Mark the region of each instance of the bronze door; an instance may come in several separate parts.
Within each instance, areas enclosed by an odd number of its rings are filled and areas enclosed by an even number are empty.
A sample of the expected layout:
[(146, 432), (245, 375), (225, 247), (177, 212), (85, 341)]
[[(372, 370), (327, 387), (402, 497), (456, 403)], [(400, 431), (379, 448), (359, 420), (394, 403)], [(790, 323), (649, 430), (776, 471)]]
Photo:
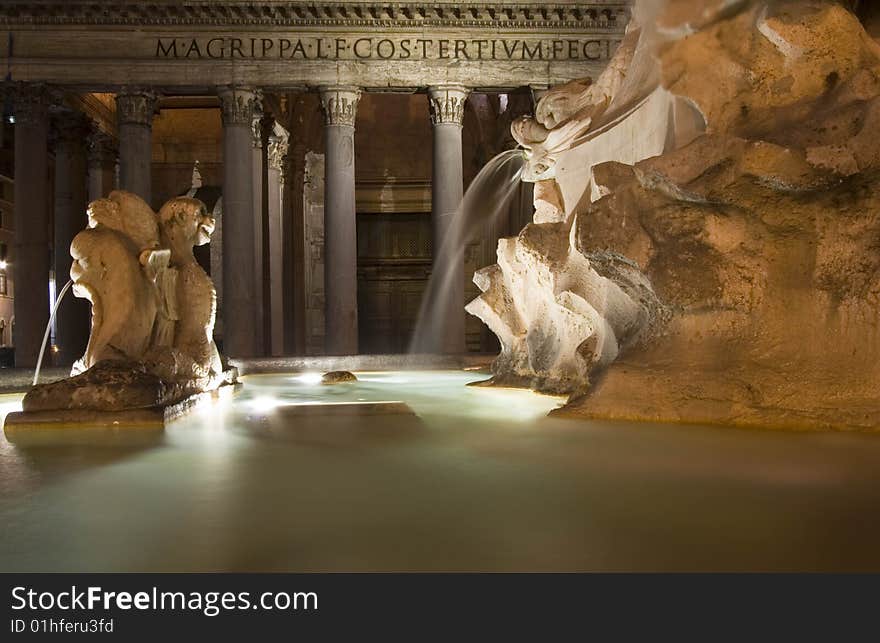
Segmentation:
[(406, 353), (417, 321), (419, 309), (431, 268), (431, 236), (430, 215), (426, 213), (371, 213), (358, 215), (358, 305), (359, 351), (363, 353)]

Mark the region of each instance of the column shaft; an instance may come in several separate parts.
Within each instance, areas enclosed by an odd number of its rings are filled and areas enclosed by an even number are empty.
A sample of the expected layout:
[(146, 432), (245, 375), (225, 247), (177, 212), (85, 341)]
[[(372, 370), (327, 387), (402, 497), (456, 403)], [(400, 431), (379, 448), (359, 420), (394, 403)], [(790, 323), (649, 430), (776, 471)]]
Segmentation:
[(48, 202), (46, 191), (48, 176), (48, 124), (47, 95), (43, 89), (35, 87), (22, 87), (15, 98), (15, 198), (14, 203), (15, 253), (13, 259), (15, 325), (14, 329), (15, 359), (16, 366), (30, 368), (35, 366), (49, 315), (48, 279), (49, 275), (48, 222)]
[(242, 89), (227, 89), (220, 92), (224, 124), (223, 145), (224, 160), (222, 260), (223, 268), (223, 349), (230, 357), (251, 357), (258, 354), (255, 334), (254, 223), (252, 137), (251, 121), (256, 97), (254, 91)]
[[(70, 246), (74, 236), (86, 227), (87, 189), (87, 156), (86, 147), (90, 126), (85, 118), (74, 114), (65, 114), (57, 124), (59, 135), (55, 150), (54, 260), (56, 290), (58, 294), (70, 278), (71, 257)], [(68, 292), (59, 305), (55, 320), (57, 353), (53, 360), (56, 365), (69, 366), (85, 352), (90, 330), (90, 307), (88, 302)]]
[(268, 173), (267, 180), (269, 243), (268, 242), (269, 278), (270, 353), (274, 356), (284, 355), (284, 338), (285, 334), (284, 313), (284, 288), (285, 236), (288, 232), (283, 225), (284, 187), (283, 166), (287, 148), (287, 135), (273, 133), (268, 140)]
[(434, 337), (431, 343), (434, 351), (445, 353), (462, 353), (466, 350), (465, 337), (463, 246), (465, 242), (452, 226), (463, 195), (462, 128), (464, 106), (467, 94), (462, 87), (433, 87), (428, 90), (433, 129), (432, 210), (433, 260), (432, 281), (439, 282), (432, 285), (431, 293), (438, 298), (429, 308), (437, 317), (433, 321)]
[(88, 198), (89, 202), (105, 197), (116, 188), (115, 183), (115, 172), (117, 153), (114, 143), (109, 136), (101, 132), (94, 131), (89, 139), (88, 150)]
[[(266, 137), (264, 131), (264, 120), (261, 113), (256, 113), (252, 121), (253, 148), (252, 153), (253, 166), (252, 170), (253, 174), (252, 189), (253, 197), (254, 255), (254, 293), (253, 291), (255, 322), (254, 328), (255, 342), (259, 355), (265, 355), (265, 343), (266, 307), (264, 281), (264, 234), (265, 204), (264, 185), (267, 170), (266, 151)], [(255, 110), (260, 107), (256, 103)]]
[(357, 288), (357, 254), (354, 145), (354, 124), (359, 91), (351, 88), (323, 88), (321, 95), (325, 116), (325, 201), (324, 208), (325, 228), (324, 237), (325, 351), (329, 355), (356, 354), (358, 349)]
[(295, 176), (296, 164), (293, 159), (298, 150), (290, 149), (283, 159), (282, 168), (282, 202), (281, 227), (283, 232), (282, 253), (284, 258), (282, 290), (284, 299), (283, 305), (284, 331), (284, 355), (302, 355), (302, 347), (298, 341), (300, 320), (304, 307), (300, 305), (304, 292), (304, 286), (297, 276), (302, 274), (303, 256), (301, 218), (298, 226), (293, 199), (293, 195), (299, 195), (300, 203), (302, 199), (302, 189)]
[(152, 127), (152, 120), (157, 97), (149, 91), (131, 91), (118, 94), (116, 98), (119, 142), (119, 163), (120, 167), (119, 188), (136, 194), (152, 205), (151, 199)]

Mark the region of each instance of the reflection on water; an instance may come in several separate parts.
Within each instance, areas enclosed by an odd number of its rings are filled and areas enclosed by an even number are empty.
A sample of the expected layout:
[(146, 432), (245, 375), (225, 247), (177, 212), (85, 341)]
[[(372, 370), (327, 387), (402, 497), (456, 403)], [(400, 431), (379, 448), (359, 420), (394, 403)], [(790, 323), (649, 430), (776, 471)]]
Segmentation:
[[(783, 433), (697, 427), (572, 421), (543, 417), (561, 401), (524, 392), (464, 387), (483, 374), (459, 372), (358, 373), (359, 382), (326, 387), (303, 375), (250, 376), (238, 397), (174, 422), (157, 442), (135, 445), (69, 445), (29, 447), (0, 441), (0, 567), (3, 571), (246, 570), (392, 570), (879, 569), (880, 436), (864, 434)], [(417, 415), (377, 413), (357, 419), (358, 432), (340, 423), (334, 440), (303, 439), (294, 427), (302, 421), (302, 404), (401, 401)], [(371, 440), (369, 427), (387, 429), (390, 422), (398, 428), (381, 440)]]

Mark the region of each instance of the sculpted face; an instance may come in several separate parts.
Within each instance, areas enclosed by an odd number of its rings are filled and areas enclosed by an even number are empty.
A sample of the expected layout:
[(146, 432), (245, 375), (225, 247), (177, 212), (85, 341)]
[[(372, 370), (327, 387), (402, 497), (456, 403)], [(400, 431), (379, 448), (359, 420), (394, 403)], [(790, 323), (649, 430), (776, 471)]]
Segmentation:
[(544, 144), (550, 132), (546, 128), (531, 117), (521, 117), (511, 123), (511, 133), (513, 137), (522, 147), (526, 163), (523, 169), (522, 180), (528, 182), (535, 182), (553, 177), (555, 161), (548, 153)]
[(100, 301), (104, 283), (108, 275), (108, 263), (105, 256), (108, 246), (112, 244), (112, 239), (109, 244), (101, 241), (105, 235), (100, 231), (89, 230), (82, 232), (75, 237), (70, 249), (72, 260), (70, 271), (70, 276), (73, 282), (73, 291), (76, 296), (89, 300), (100, 309)]
[(209, 242), (215, 227), (215, 219), (207, 211), (204, 204), (200, 204), (198, 219), (198, 234), (195, 246), (196, 245), (203, 245)]
[(170, 246), (178, 252), (184, 252), (185, 248), (208, 243), (215, 227), (215, 220), (207, 211), (205, 206), (200, 200), (184, 197), (180, 197), (171, 200), (162, 207), (159, 213), (159, 218), (162, 229), (162, 234)]
[(148, 344), (155, 314), (155, 304), (152, 285), (143, 274), (137, 256), (137, 249), (131, 239), (116, 230), (99, 226), (82, 231), (76, 235), (71, 245), (72, 264), (70, 272), (74, 294), (92, 303), (92, 329), (86, 354), (83, 360), (86, 369), (100, 360), (110, 357), (138, 358)]

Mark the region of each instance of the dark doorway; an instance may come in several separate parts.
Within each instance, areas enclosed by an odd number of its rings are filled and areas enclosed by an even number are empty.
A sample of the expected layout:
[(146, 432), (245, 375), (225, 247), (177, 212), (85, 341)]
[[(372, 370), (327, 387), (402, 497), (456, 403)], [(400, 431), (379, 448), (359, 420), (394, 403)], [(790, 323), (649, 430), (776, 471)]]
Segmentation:
[(429, 213), (364, 213), (357, 215), (359, 351), (363, 353), (406, 353), (417, 320), (420, 304), (431, 271), (431, 229)]

